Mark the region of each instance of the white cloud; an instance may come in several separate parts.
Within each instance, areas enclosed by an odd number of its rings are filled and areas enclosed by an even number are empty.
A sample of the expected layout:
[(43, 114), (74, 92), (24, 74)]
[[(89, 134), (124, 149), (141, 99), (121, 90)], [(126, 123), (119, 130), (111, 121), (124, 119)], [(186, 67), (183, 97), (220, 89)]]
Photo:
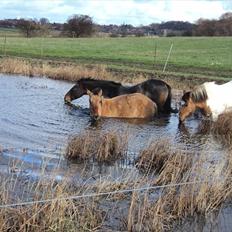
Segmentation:
[(47, 17), (52, 23), (53, 21), (60, 22), (65, 22), (70, 15), (77, 14), (85, 14), (91, 16), (97, 24), (120, 24), (124, 23), (136, 25), (144, 24), (145, 25), (152, 23), (164, 21), (175, 20), (188, 21), (193, 22), (200, 18), (218, 18), (227, 11), (232, 10), (232, 5), (230, 0), (226, 1), (196, 0), (115, 0), (36, 0), (17, 0), (19, 1), (11, 0), (2, 0), (0, 11), (1, 18), (14, 18), (18, 16), (23, 17), (32, 16), (36, 18)]

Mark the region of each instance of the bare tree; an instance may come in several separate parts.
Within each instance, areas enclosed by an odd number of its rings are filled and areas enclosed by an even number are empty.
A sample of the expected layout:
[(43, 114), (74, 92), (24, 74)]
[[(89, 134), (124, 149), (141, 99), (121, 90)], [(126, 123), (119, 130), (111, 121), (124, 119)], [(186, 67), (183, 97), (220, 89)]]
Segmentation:
[(49, 34), (51, 29), (51, 26), (49, 20), (46, 18), (41, 18), (39, 21), (39, 31), (40, 35), (45, 36)]
[(74, 15), (70, 17), (64, 25), (64, 33), (71, 37), (77, 37), (90, 36), (93, 34), (94, 30), (94, 24), (91, 17), (90, 17), (86, 15)]
[(38, 22), (36, 20), (28, 19), (22, 19), (18, 20), (17, 26), (22, 32), (26, 37), (30, 37), (34, 35), (35, 33), (39, 28)]

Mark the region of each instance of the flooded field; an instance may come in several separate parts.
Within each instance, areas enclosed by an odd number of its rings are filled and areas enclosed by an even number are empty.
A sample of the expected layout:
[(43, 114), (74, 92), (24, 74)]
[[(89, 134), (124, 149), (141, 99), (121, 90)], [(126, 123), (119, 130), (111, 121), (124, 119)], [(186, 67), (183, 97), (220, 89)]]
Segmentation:
[[(128, 156), (126, 160), (116, 164), (115, 167), (99, 167), (93, 166), (88, 168), (93, 169), (90, 173), (94, 170), (94, 174), (108, 174), (116, 171), (119, 167), (124, 169), (133, 168), (133, 161), (139, 151), (145, 147), (152, 141), (162, 138), (168, 138), (173, 144), (188, 150), (199, 152), (206, 150), (210, 153), (216, 154), (223, 151), (221, 145), (217, 143), (207, 129), (209, 122), (191, 118), (182, 127), (178, 127), (178, 114), (170, 114), (172, 115), (157, 118), (150, 122), (146, 122), (133, 120), (103, 119), (97, 123), (93, 124), (89, 116), (88, 101), (87, 95), (73, 102), (82, 108), (65, 105), (63, 99), (64, 94), (74, 85), (68, 82), (51, 80), (46, 78), (32, 78), (21, 76), (13, 76), (1, 75), (0, 78), (0, 143), (2, 156), (1, 157), (1, 172), (8, 169), (8, 162), (14, 160), (22, 165), (20, 170), (31, 175), (39, 175), (41, 164), (45, 161), (48, 173), (56, 167), (57, 177), (79, 175), (83, 168), (81, 165), (68, 162), (63, 158), (68, 139), (71, 135), (75, 135), (85, 130), (100, 130), (104, 131), (113, 130), (118, 130), (129, 134), (129, 141)], [(175, 101), (179, 101), (178, 96), (172, 101), (175, 106)]]
[[(210, 131), (210, 121), (195, 115), (188, 119), (182, 126), (178, 126), (178, 114), (172, 114), (169, 116), (160, 116), (149, 122), (134, 120), (102, 119), (94, 124), (89, 115), (89, 105), (87, 96), (75, 100), (73, 106), (65, 105), (63, 99), (64, 95), (74, 84), (62, 81), (57, 81), (45, 78), (31, 78), (23, 76), (0, 75), (0, 168), (0, 174), (4, 176), (15, 174), (20, 178), (27, 178), (31, 180), (42, 179), (48, 180), (55, 178), (58, 182), (64, 179), (74, 181), (78, 185), (95, 183), (100, 180), (105, 180), (111, 183), (119, 181), (127, 181), (139, 179), (141, 174), (133, 164), (140, 151), (147, 148), (150, 142), (162, 139), (168, 139), (173, 146), (190, 154), (206, 154), (210, 162), (215, 162), (223, 157), (227, 151), (219, 141), (215, 140)], [(77, 135), (88, 130), (89, 132), (104, 131), (116, 131), (127, 134), (129, 139), (128, 152), (126, 157), (111, 164), (84, 163), (71, 162), (64, 158), (65, 151), (70, 137)], [(216, 220), (212, 224), (212, 218), (205, 219), (199, 223), (197, 218), (188, 222), (179, 228), (178, 231), (185, 231), (186, 228), (199, 228), (203, 231), (212, 231), (213, 226), (216, 231), (229, 231), (230, 225), (231, 206), (227, 205), (221, 212)], [(180, 94), (174, 92), (173, 103), (173, 107), (179, 104)], [(16, 195), (22, 195), (22, 199), (26, 198), (25, 191), (22, 186), (18, 188)]]

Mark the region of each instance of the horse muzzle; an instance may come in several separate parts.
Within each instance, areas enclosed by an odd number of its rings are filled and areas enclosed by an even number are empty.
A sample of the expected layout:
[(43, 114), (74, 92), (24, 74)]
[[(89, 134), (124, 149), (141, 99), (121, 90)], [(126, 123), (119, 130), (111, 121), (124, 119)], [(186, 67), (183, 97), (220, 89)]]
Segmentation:
[(100, 119), (100, 116), (96, 115), (92, 116), (92, 118), (96, 121)]
[(64, 100), (65, 103), (71, 103), (72, 100), (70, 96), (69, 95), (65, 95)]

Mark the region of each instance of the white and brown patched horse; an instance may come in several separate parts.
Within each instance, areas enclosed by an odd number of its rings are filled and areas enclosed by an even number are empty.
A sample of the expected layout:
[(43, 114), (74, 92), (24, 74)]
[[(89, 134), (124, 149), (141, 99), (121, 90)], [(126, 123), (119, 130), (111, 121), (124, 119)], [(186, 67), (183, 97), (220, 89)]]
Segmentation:
[(180, 109), (179, 116), (179, 121), (180, 123), (184, 121), (184, 120), (198, 109), (200, 109), (203, 115), (208, 116), (212, 116), (212, 119), (215, 120), (217, 119), (218, 115), (226, 111), (232, 110), (232, 81), (231, 81), (224, 84), (219, 85), (214, 82), (206, 82), (196, 87), (191, 91), (187, 92), (183, 95), (182, 99), (185, 103), (185, 105)]
[(158, 112), (156, 103), (146, 96), (140, 93), (126, 94), (111, 98), (104, 98), (102, 94), (102, 89), (94, 92), (87, 90), (87, 94), (89, 95), (90, 109), (90, 113), (93, 118), (97, 119), (100, 117), (125, 118), (131, 118), (152, 119)]

